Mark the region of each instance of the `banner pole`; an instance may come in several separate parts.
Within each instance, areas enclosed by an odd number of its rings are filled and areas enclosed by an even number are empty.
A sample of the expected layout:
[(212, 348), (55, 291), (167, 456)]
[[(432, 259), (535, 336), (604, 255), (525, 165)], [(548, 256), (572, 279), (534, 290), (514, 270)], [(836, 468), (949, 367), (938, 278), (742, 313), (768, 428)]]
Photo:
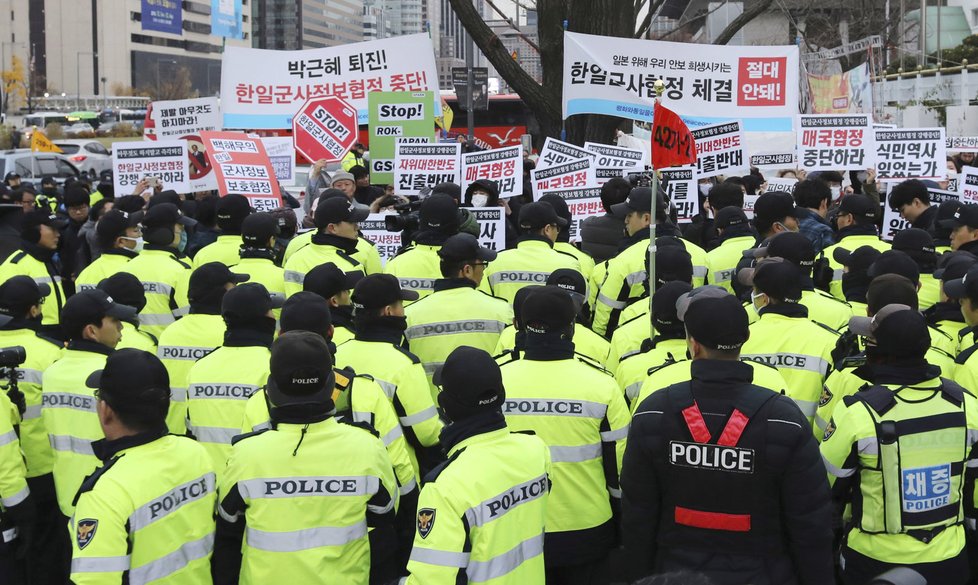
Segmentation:
[[(649, 164), (652, 175), (652, 187), (650, 229), (650, 241), (648, 251), (648, 279), (649, 301), (649, 312), (650, 340), (655, 337), (655, 330), (652, 317), (652, 298), (655, 292), (656, 274), (656, 225), (657, 199), (659, 188), (659, 178), (653, 164)], [(659, 106), (665, 86), (662, 79), (657, 79), (654, 83), (654, 90), (656, 94), (655, 104)], [(654, 120), (651, 128), (652, 136), (655, 135)]]

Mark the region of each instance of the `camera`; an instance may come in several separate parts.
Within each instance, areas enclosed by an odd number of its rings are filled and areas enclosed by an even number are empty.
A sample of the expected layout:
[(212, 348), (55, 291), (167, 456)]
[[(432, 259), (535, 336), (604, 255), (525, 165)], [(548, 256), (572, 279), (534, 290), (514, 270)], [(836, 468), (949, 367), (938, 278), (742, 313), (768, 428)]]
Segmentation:
[(15, 405), (22, 416), (26, 411), (26, 401), (25, 397), (18, 387), (18, 371), (15, 369), (26, 361), (26, 349), (22, 346), (12, 346), (10, 347), (0, 348), (0, 381), (0, 387), (5, 389), (11, 402)]
[(20, 346), (11, 346), (13, 347), (0, 348), (0, 367), (14, 368), (22, 364), (26, 361), (26, 351), (24, 347)]
[(394, 206), (393, 209), (398, 213), (394, 215), (385, 216), (385, 227), (389, 232), (416, 231), (420, 228), (420, 214), (421, 200), (413, 200), (406, 203), (402, 203)]

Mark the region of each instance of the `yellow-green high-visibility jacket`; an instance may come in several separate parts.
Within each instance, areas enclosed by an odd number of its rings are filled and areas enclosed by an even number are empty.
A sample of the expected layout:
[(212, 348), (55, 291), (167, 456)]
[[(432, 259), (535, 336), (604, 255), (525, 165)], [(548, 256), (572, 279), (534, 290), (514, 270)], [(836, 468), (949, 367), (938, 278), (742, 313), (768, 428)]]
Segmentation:
[[(573, 339), (576, 353), (587, 357), (600, 364), (604, 364), (608, 357), (609, 347), (608, 341), (593, 332), (584, 325), (576, 322)], [(491, 351), (492, 355), (499, 355), (507, 351), (515, 350), (517, 331), (514, 325), (510, 325), (503, 330), (496, 345)]]
[(219, 235), (215, 241), (198, 250), (193, 259), (193, 266), (195, 269), (209, 262), (220, 262), (230, 267), (236, 264), (240, 261), (240, 257), (239, 252), (242, 245), (242, 239), (240, 234), (236, 235)]
[(247, 400), (268, 382), (270, 351), (266, 345), (224, 345), (202, 358), (192, 366), (187, 379), (187, 429), (206, 449), (211, 456), (215, 468), (220, 476), (231, 450), (232, 439), (239, 434)]
[(612, 525), (612, 501), (620, 498), (618, 479), (630, 417), (623, 396), (610, 373), (591, 363), (573, 357), (543, 361), (535, 359), (532, 344), (525, 357), (505, 364), (501, 368), (506, 395), (503, 410), (510, 428), (516, 431), (532, 431), (549, 446), (552, 463), (551, 475), (553, 486), (547, 508), (546, 524), (548, 556), (545, 560), (548, 566), (576, 564), (587, 560), (570, 558), (566, 549), (567, 542), (586, 540), (592, 543), (595, 555), (599, 556), (611, 546), (613, 539), (607, 531)]
[(736, 276), (736, 271), (738, 264), (742, 259), (744, 250), (754, 247), (756, 240), (753, 235), (726, 238), (719, 246), (708, 252), (706, 261), (708, 273), (707, 283), (720, 286), (734, 294), (731, 282)]
[(651, 369), (660, 367), (666, 364), (687, 359), (687, 342), (684, 336), (683, 338), (657, 339), (655, 345), (647, 350), (632, 354), (619, 361), (615, 376), (616, 380), (630, 408), (634, 405), (642, 386), (648, 377)]
[(187, 298), (189, 280), (192, 270), (189, 260), (182, 256), (172, 249), (148, 245), (139, 255), (124, 265), (120, 271), (129, 273), (137, 277), (143, 284), (147, 304), (139, 314), (141, 328), (158, 338), (164, 329), (189, 311), (189, 302)]
[(99, 461), (92, 449), (92, 442), (104, 437), (98, 418), (93, 389), (86, 387), (86, 381), (91, 373), (104, 368), (107, 357), (113, 350), (106, 346), (87, 340), (73, 340), (68, 345), (62, 356), (44, 371), (42, 377), (42, 419), (53, 453), (53, 470), (57, 499), (63, 515), (71, 517), (74, 509), (73, 499), (84, 479), (98, 467)]
[(586, 282), (588, 282), (595, 267), (595, 260), (588, 254), (572, 244), (568, 242), (558, 242), (554, 243), (554, 249), (560, 252), (574, 256), (578, 261), (580, 265), (580, 272), (584, 277)]
[(611, 337), (608, 357), (605, 363), (607, 368), (611, 371), (617, 371), (618, 366), (622, 360), (641, 351), (642, 344), (653, 335), (653, 329), (648, 311), (620, 324)]
[(279, 580), (295, 584), (328, 581), (354, 585), (367, 585), (370, 577), (370, 547), (367, 527), (383, 521), (392, 522), (398, 497), (398, 489), (389, 458), (382, 442), (367, 431), (329, 418), (325, 421), (309, 424), (279, 424), (275, 430), (265, 430), (236, 440), (225, 472), (220, 477), (218, 512), (225, 521), (245, 524), (245, 535), (240, 547), (241, 560), (240, 581), (241, 585), (257, 585)]
[(60, 324), (60, 313), (66, 300), (66, 295), (61, 281), (61, 277), (52, 261), (43, 259), (48, 252), (41, 249), (37, 246), (25, 244), (25, 249), (14, 252), (0, 264), (0, 283), (19, 275), (28, 276), (39, 284), (48, 284), (52, 291), (41, 306), (43, 326), (51, 326)]
[[(356, 251), (351, 255), (364, 266), (364, 270), (366, 274), (382, 273), (382, 266), (378, 252), (375, 245), (370, 241), (362, 237), (359, 237), (356, 246)], [(299, 234), (289, 242), (283, 255), (282, 263), (284, 267), (294, 254), (312, 243), (312, 239), (318, 230), (314, 229)]]
[(124, 270), (125, 265), (133, 258), (137, 257), (138, 253), (122, 248), (115, 248), (110, 250), (103, 251), (101, 255), (90, 264), (84, 268), (75, 280), (76, 291), (95, 289), (102, 280)]
[(99, 449), (108, 451), (102, 467), (86, 480), (79, 493), (78, 504), (69, 526), (72, 543), (71, 581), (77, 585), (99, 585), (111, 583), (151, 583), (163, 585), (211, 585), (210, 560), (214, 545), (215, 525), (213, 512), (216, 501), (216, 479), (211, 461), (204, 449), (189, 438), (147, 433), (104, 442)]
[(363, 264), (352, 255), (337, 247), (332, 245), (310, 243), (295, 254), (285, 263), (284, 270), (285, 288), (286, 294), (290, 296), (303, 290), (303, 282), (306, 274), (317, 266), (327, 263), (332, 263), (345, 272), (365, 272), (366, 270)]
[[(642, 386), (636, 399), (632, 401), (630, 413), (634, 414), (645, 399), (653, 393), (677, 383), (691, 380), (691, 368), (692, 360), (688, 359), (665, 365), (652, 371)], [(775, 368), (760, 362), (745, 361), (754, 368), (753, 384), (770, 389), (778, 393), (787, 394), (788, 385), (779, 371)]]
[(170, 378), (171, 394), (171, 401), (167, 418), (167, 426), (171, 433), (181, 435), (186, 434), (187, 398), (187, 381), (192, 366), (198, 361), (223, 343), (226, 327), (223, 318), (219, 315), (196, 313), (191, 313), (168, 327), (160, 336), (157, 353), (167, 370)]
[[(19, 412), (3, 391), (0, 395), (0, 512), (7, 508), (11, 508), (21, 504), (30, 496), (30, 491), (26, 481), (27, 471), (16, 429), (19, 423)], [(0, 535), (0, 542), (7, 542), (8, 538), (4, 535)]]
[[(22, 320), (12, 322), (0, 330), (0, 347), (23, 346), (26, 353), (26, 361), (17, 368), (18, 376), (18, 388), (24, 394), (26, 410), (20, 423), (20, 444), (26, 460), (26, 477), (31, 478), (51, 473), (53, 468), (53, 454), (46, 429), (41, 418), (42, 408), (42, 374), (62, 355), (63, 347), (55, 341), (40, 335)], [(5, 384), (0, 384), (0, 394), (6, 395), (8, 389)]]
[[(231, 267), (232, 272), (249, 275), (249, 282), (262, 284), (272, 295), (286, 296), (284, 269), (275, 265), (271, 259), (262, 257), (253, 257), (245, 256), (235, 265)], [(281, 309), (273, 309), (273, 314), (277, 320), (280, 316)]]
[(922, 272), (920, 276), (921, 289), (918, 292), (918, 307), (920, 311), (924, 311), (940, 301), (940, 287), (941, 283), (939, 279), (935, 279), (933, 274), (924, 273)]
[(793, 302), (762, 308), (760, 319), (750, 326), (750, 337), (741, 349), (741, 359), (761, 362), (777, 368), (788, 384), (787, 394), (798, 406), (810, 423), (813, 419), (825, 380), (832, 368), (832, 353), (838, 339), (838, 334), (806, 318), (803, 313), (783, 313), (779, 311), (802, 308)]
[[(463, 345), (481, 349), (491, 354), (496, 349), (502, 332), (513, 320), (513, 312), (508, 303), (476, 289), (473, 280), (462, 279), (440, 279), (435, 281), (433, 293), (406, 308), (407, 326), (405, 333), (411, 352), (420, 359), (430, 383), (434, 373), (454, 349)], [(431, 384), (433, 398), (438, 393)]]
[(408, 568), (407, 585), (434, 583), (488, 583), (494, 585), (510, 585), (541, 584), (545, 583), (544, 540), (551, 464), (548, 446), (537, 437), (512, 433), (505, 427), (472, 436), (454, 445), (449, 452), (449, 463), (428, 480), (420, 495), (417, 528)]
[(157, 338), (151, 334), (142, 330), (131, 323), (122, 321), (122, 338), (116, 347), (117, 350), (129, 348), (142, 350), (153, 354), (157, 354)]
[(837, 405), (826, 429), (820, 449), (835, 494), (852, 507), (854, 515), (847, 539), (847, 546), (854, 551), (883, 563), (905, 565), (943, 561), (958, 555), (965, 546), (965, 511), (972, 509), (974, 474), (978, 464), (974, 447), (978, 439), (978, 400), (953, 382), (930, 376), (930, 371), (922, 371), (919, 382), (876, 385), (846, 397)]
[(527, 236), (517, 244), (516, 248), (503, 251), (486, 267), (480, 290), (505, 300), (512, 305), (516, 293), (526, 285), (544, 285), (552, 272), (558, 269), (567, 268), (580, 271), (580, 264), (574, 256), (555, 250), (550, 241), (538, 236)]
[(414, 244), (387, 262), (384, 272), (398, 278), (401, 289), (416, 291), (421, 299), (433, 293), (435, 281), (442, 278), (438, 253), (441, 247), (440, 245), (432, 245)]
[(833, 277), (830, 287), (831, 294), (838, 299), (844, 300), (845, 298), (842, 288), (842, 278), (844, 266), (835, 260), (834, 255), (835, 249), (841, 248), (851, 252), (863, 246), (869, 246), (883, 252), (891, 249), (891, 245), (881, 240), (878, 236), (869, 234), (857, 234), (845, 236), (835, 244), (825, 249), (822, 253), (829, 263), (830, 268), (833, 270)]

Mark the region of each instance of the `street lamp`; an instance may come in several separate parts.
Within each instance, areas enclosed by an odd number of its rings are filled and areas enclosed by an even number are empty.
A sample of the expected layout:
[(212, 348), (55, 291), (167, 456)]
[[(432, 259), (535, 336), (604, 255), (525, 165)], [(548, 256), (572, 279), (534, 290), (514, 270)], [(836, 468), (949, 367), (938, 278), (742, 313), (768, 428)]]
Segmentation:
[(96, 52), (86, 51), (76, 52), (76, 110), (81, 110), (80, 103), (80, 55), (91, 55), (93, 59), (93, 64), (98, 55)]

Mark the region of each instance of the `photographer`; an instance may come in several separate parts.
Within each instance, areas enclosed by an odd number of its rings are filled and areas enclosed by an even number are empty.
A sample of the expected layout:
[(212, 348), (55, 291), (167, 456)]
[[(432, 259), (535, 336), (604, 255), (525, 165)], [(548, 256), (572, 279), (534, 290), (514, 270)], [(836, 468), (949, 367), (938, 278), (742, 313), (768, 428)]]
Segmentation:
[(422, 201), (418, 217), (418, 230), (412, 237), (414, 243), (406, 247), (386, 265), (385, 272), (398, 278), (401, 288), (417, 292), (422, 298), (432, 292), (435, 280), (442, 277), (438, 252), (448, 238), (459, 232), (462, 216), (456, 203), (449, 194), (435, 193)]

